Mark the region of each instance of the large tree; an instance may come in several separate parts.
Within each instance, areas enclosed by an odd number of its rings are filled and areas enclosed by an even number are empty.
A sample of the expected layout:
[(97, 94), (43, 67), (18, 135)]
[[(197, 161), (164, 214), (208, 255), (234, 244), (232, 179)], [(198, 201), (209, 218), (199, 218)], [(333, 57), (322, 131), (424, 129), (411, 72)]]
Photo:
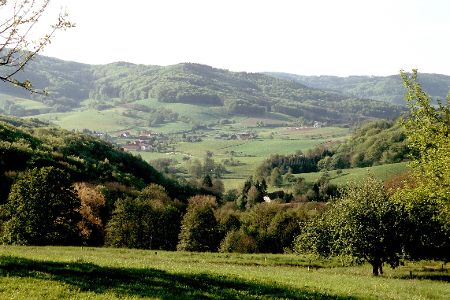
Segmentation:
[(410, 112), (403, 122), (409, 146), (413, 154), (411, 166), (413, 167), (412, 178), (402, 186), (398, 188), (393, 197), (396, 201), (405, 205), (410, 223), (407, 242), (405, 246), (406, 252), (410, 258), (419, 259), (425, 258), (450, 260), (450, 94), (444, 102), (438, 100), (437, 105), (432, 105), (432, 100), (423, 90), (417, 80), (417, 71), (413, 70), (412, 74), (400, 73), (407, 91), (406, 98)]
[(343, 254), (348, 254), (360, 260), (364, 260), (372, 264), (374, 274), (379, 275), (383, 261), (395, 267), (403, 255), (411, 259), (437, 259), (450, 261), (450, 97), (434, 106), (430, 98), (417, 82), (417, 73), (414, 69), (411, 75), (402, 72), (401, 76), (407, 91), (406, 96), (407, 104), (410, 110), (403, 123), (412, 155), (413, 174), (407, 180), (391, 189), (392, 197), (388, 197), (381, 182), (377, 182), (371, 179), (359, 187), (350, 187), (338, 202), (333, 204), (328, 211), (308, 227), (297, 239), (297, 249), (301, 251), (308, 250), (324, 256)]
[(406, 98), (410, 113), (403, 123), (405, 127), (409, 145), (413, 154), (413, 163), (412, 165), (415, 170), (415, 174), (420, 179), (419, 181), (435, 190), (436, 195), (450, 203), (450, 93), (446, 101), (438, 101), (437, 106), (432, 104), (432, 99), (423, 90), (417, 80), (417, 71), (414, 69), (411, 76), (403, 72), (401, 74), (404, 84), (407, 90)]
[(179, 236), (179, 242), (176, 248), (181, 251), (196, 251), (203, 252), (207, 251), (211, 252), (217, 250), (219, 245), (219, 237), (218, 224), (213, 209), (216, 205), (216, 201), (215, 197), (209, 196), (195, 196), (189, 199), (189, 203), (186, 214), (184, 216), (181, 223), (181, 230)]
[(53, 23), (47, 24), (48, 28), (44, 33), (41, 30), (43, 26), (42, 16), (48, 11), (50, 0), (0, 0), (0, 80), (24, 88), (33, 92), (39, 92), (33, 88), (31, 81), (19, 77), (19, 72), (23, 70), (25, 66), (36, 54), (40, 52), (50, 43), (52, 38), (57, 31), (66, 29), (74, 26), (74, 24), (68, 21), (66, 13), (60, 12)]
[(296, 243), (298, 251), (311, 251), (322, 256), (345, 255), (352, 257), (357, 261), (370, 263), (373, 268), (373, 274), (378, 276), (382, 269), (383, 262), (393, 267), (398, 266), (402, 257), (403, 235), (405, 231), (406, 222), (403, 206), (391, 200), (386, 193), (382, 182), (372, 177), (359, 184), (352, 184), (345, 190), (340, 199), (333, 203), (326, 213), (308, 227), (297, 239)]
[(77, 225), (81, 218), (78, 211), (80, 204), (71, 185), (68, 175), (61, 170), (53, 167), (46, 167), (44, 168), (35, 168), (22, 173), (12, 187), (6, 204), (2, 206), (1, 212), (5, 221), (2, 227), (2, 238), (4, 242), (11, 244), (38, 245), (63, 245), (78, 244), (79, 240), (78, 229)]
[(175, 250), (180, 226), (181, 214), (176, 202), (171, 200), (162, 186), (155, 184), (151, 184), (142, 190), (139, 196), (135, 199), (128, 198), (123, 200), (117, 200), (111, 220), (108, 222), (106, 230), (106, 243), (111, 246), (120, 247), (151, 249)]

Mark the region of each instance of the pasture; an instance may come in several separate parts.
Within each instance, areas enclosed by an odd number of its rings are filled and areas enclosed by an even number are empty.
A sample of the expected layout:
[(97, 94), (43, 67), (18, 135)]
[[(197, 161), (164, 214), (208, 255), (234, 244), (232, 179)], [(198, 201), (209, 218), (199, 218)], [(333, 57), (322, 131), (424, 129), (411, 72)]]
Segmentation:
[[(408, 162), (400, 162), (402, 163), (388, 164), (370, 167), (361, 168), (343, 169), (341, 174), (337, 170), (329, 171), (330, 178), (330, 182), (339, 186), (344, 185), (348, 183), (353, 181), (357, 182), (362, 180), (371, 174), (377, 178), (384, 181), (394, 176), (402, 174), (408, 171)], [(306, 182), (315, 182), (324, 172), (314, 172), (312, 173), (308, 173), (296, 174), (296, 176), (304, 178)]]
[(0, 298), (5, 299), (155, 299), (447, 299), (450, 292), (450, 276), (448, 267), (438, 262), (407, 263), (403, 266), (393, 270), (386, 267), (385, 274), (379, 277), (372, 277), (369, 265), (342, 267), (337, 260), (315, 260), (308, 257), (296, 255), (195, 253), (103, 248), (0, 246)]

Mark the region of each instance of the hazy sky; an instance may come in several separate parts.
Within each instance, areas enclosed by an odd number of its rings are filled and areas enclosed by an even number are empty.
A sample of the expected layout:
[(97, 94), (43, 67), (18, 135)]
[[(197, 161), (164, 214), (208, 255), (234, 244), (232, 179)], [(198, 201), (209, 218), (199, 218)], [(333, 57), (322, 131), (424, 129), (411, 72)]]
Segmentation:
[(450, 1), (445, 0), (127, 0), (52, 0), (53, 8), (65, 7), (77, 27), (58, 34), (43, 54), (69, 60), (94, 64), (102, 64), (117, 61), (125, 61), (144, 64), (165, 65), (187, 62), (195, 62), (236, 71), (275, 71), (309, 75), (384, 75), (397, 74), (400, 69), (418, 68), (419, 72), (450, 73)]

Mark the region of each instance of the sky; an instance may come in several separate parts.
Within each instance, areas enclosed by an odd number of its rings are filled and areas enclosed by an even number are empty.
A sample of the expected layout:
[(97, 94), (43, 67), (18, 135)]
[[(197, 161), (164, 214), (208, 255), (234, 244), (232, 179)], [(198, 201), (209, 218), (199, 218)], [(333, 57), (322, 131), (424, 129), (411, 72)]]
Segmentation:
[(311, 75), (397, 75), (400, 69), (409, 70), (416, 68), (419, 72), (450, 74), (450, 1), (446, 0), (126, 0), (52, 0), (46, 18), (54, 17), (61, 8), (65, 9), (76, 27), (57, 34), (42, 54), (68, 60), (92, 64), (102, 64), (120, 61), (152, 65), (169, 65), (184, 62), (200, 63), (234, 71), (261, 72), (267, 71)]

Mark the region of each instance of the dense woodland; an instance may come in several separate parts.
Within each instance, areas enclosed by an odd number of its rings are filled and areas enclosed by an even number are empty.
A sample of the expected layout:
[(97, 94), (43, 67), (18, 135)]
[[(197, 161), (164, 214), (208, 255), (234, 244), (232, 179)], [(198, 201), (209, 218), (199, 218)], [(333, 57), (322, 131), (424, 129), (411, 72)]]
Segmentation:
[[(306, 76), (284, 73), (266, 73), (276, 77), (293, 80), (308, 86), (324, 90), (333, 91), (363, 99), (372, 99), (401, 105), (404, 104), (404, 89), (401, 78), (396, 75), (383, 77), (379, 76), (350, 76), (346, 77), (328, 76)], [(422, 73), (418, 79), (424, 90), (432, 99), (434, 104), (437, 98), (442, 100), (446, 98), (448, 92), (448, 88), (450, 84), (450, 76), (438, 74), (430, 74)]]
[[(46, 104), (45, 108), (27, 110), (9, 101), (0, 102), (0, 112), (18, 116), (33, 115), (49, 112), (70, 111), (80, 106), (82, 101), (89, 99), (91, 107), (103, 109), (139, 100), (158, 101), (164, 103), (185, 103), (197, 105), (221, 107), (226, 115), (252, 115), (259, 116), (272, 112), (306, 120), (343, 124), (355, 123), (369, 118), (382, 118), (393, 119), (405, 110), (401, 106), (354, 96), (347, 96), (339, 92), (322, 90), (310, 87), (290, 79), (283, 79), (263, 74), (242, 72), (238, 73), (214, 68), (205, 65), (186, 63), (164, 67), (140, 65), (122, 62), (105, 65), (88, 65), (39, 56), (29, 63), (25, 72), (18, 73), (19, 79), (32, 81), (35, 89), (46, 89), (49, 95), (32, 94), (32, 98)], [(29, 93), (16, 87), (2, 85), (0, 89), (1, 93), (29, 98)]]

